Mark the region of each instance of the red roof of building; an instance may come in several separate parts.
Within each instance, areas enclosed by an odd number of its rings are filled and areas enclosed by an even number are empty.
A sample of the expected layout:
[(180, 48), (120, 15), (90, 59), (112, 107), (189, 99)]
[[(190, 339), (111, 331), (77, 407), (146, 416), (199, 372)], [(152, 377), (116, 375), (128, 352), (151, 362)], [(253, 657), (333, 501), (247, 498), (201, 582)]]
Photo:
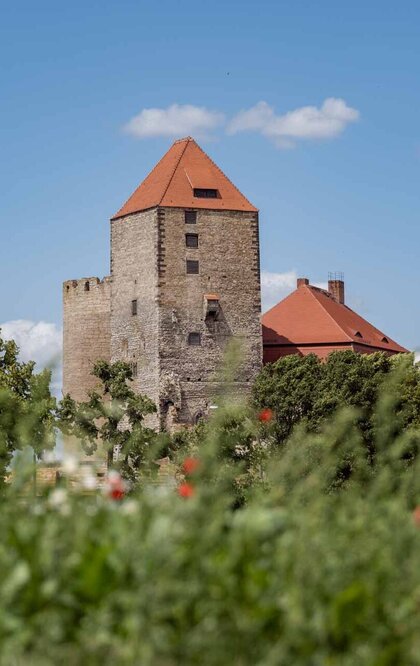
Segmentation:
[(325, 344), (344, 343), (361, 345), (395, 353), (408, 351), (371, 324), (347, 306), (338, 302), (329, 292), (311, 285), (301, 284), (296, 290), (264, 314), (262, 318), (264, 344), (294, 345)]
[[(256, 208), (249, 202), (191, 137), (176, 141), (112, 219), (121, 217), (157, 206), (220, 210), (232, 210), (256, 212)], [(218, 198), (202, 198), (194, 197), (194, 188), (201, 189), (213, 189), (218, 191)]]

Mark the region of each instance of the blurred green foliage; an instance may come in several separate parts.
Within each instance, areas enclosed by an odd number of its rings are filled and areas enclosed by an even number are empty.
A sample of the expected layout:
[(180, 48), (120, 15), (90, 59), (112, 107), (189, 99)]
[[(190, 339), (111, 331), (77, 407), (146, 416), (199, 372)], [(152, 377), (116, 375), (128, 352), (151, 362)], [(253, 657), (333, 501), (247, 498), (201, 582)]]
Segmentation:
[(249, 462), (237, 459), (238, 444), (264, 446), (253, 411), (239, 406), (219, 406), (208, 426), (202, 428), (200, 447), (194, 450), (200, 465), (184, 480), (193, 490), (188, 498), (180, 497), (175, 487), (142, 481), (130, 495), (117, 503), (100, 494), (83, 495), (64, 478), (59, 486), (34, 499), (25, 495), (27, 469), (24, 454), (15, 459), (15, 475), (2, 501), (0, 563), (0, 664), (14, 665), (139, 664), (146, 666), (187, 664), (252, 666), (307, 665), (373, 666), (420, 663), (420, 517), (415, 510), (420, 500), (420, 460), (416, 455), (420, 434), (415, 426), (407, 426), (397, 389), (403, 380), (403, 367), (388, 376), (387, 390), (380, 393), (373, 413), (375, 458), (368, 458), (357, 409), (347, 407), (313, 433), (300, 425), (283, 447), (273, 447), (260, 463), (264, 482), (248, 488), (246, 500), (238, 509), (235, 483)]
[[(364, 366), (352, 368), (351, 360), (345, 356), (331, 359), (329, 382), (337, 374), (341, 398), (312, 421), (310, 409), (291, 418), (289, 432), (279, 440), (282, 408), (286, 417), (292, 410), (271, 392), (259, 405), (275, 409), (275, 419), (260, 424), (256, 407), (221, 402), (208, 423), (177, 437), (173, 450), (180, 467), (176, 483), (158, 483), (144, 474), (126, 497), (117, 501), (100, 492), (80, 492), (64, 474), (57, 487), (46, 489), (34, 498), (28, 491), (34, 463), (23, 442), (30, 443), (31, 432), (40, 433), (46, 408), (38, 406), (36, 382), (30, 368), (5, 371), (10, 384), (3, 388), (7, 399), (0, 404), (1, 428), (12, 435), (18, 427), (18, 454), (14, 456), (12, 480), (2, 490), (0, 518), (0, 664), (6, 666), (106, 665), (175, 666), (182, 664), (206, 666), (391, 666), (420, 664), (420, 465), (417, 408), (418, 370), (410, 357), (389, 362), (380, 356), (364, 362), (377, 369), (377, 381)], [(128, 404), (130, 395), (117, 396), (121, 381), (101, 365), (114, 398), (118, 403)], [(314, 371), (322, 376), (323, 369), (311, 359), (304, 365), (301, 382)], [(322, 378), (301, 393), (313, 405)], [(153, 446), (141, 448), (141, 460), (150, 461), (157, 452)], [(48, 427), (44, 443), (40, 434), (33, 438), (40, 450), (51, 445)], [(290, 362), (290, 389), (299, 397), (299, 387)], [(183, 456), (193, 456), (194, 464), (181, 477)], [(348, 363), (347, 386), (343, 385), (343, 367)], [(95, 413), (96, 402), (89, 407), (87, 423)], [(25, 404), (21, 410), (10, 397), (14, 396)], [(39, 395), (41, 406), (46, 398), (45, 386)], [(105, 423), (110, 412), (98, 412)], [(74, 427), (73, 412), (69, 411), (69, 424)], [(189, 492), (180, 495), (180, 482)], [(279, 379), (272, 368), (274, 386)]]

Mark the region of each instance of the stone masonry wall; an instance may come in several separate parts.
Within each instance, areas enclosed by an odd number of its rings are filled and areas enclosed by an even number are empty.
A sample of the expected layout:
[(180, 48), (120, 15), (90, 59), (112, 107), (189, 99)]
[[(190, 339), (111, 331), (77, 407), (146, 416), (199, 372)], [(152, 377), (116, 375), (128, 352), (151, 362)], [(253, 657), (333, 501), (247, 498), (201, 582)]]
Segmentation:
[[(111, 266), (112, 284), (111, 307), (111, 361), (122, 360), (131, 363), (136, 370), (137, 377), (133, 380), (133, 388), (140, 393), (147, 394), (158, 406), (159, 398), (158, 317), (157, 297), (158, 277), (157, 259), (158, 255), (158, 233), (157, 210), (151, 209), (111, 221)], [(148, 421), (148, 426), (157, 425), (157, 418), (151, 417)], [(132, 303), (137, 300), (137, 314), (132, 315)]]
[(90, 374), (94, 363), (98, 359), (110, 360), (110, 304), (111, 280), (108, 276), (101, 281), (96, 276), (77, 280), (67, 280), (63, 285), (63, 394), (69, 393), (77, 402), (87, 399), (87, 391), (93, 388), (98, 384), (98, 380)]
[[(166, 399), (175, 405), (179, 422), (191, 423), (201, 414), (206, 414), (213, 398), (222, 387), (215, 377), (222, 363), (227, 343), (233, 338), (239, 339), (242, 351), (242, 364), (232, 391), (238, 395), (246, 394), (261, 366), (262, 356), (258, 214), (249, 212), (198, 210), (196, 224), (185, 224), (184, 209), (166, 208), (158, 211), (161, 244), (159, 260), (159, 304), (160, 308), (159, 345), (161, 384), (161, 399)], [(204, 294), (217, 294), (220, 299), (220, 310), (216, 320), (206, 318)], [(186, 259), (199, 260), (199, 274), (186, 274)], [(198, 248), (186, 247), (185, 233), (198, 234)], [(201, 346), (188, 345), (188, 335), (191, 331), (201, 334)]]

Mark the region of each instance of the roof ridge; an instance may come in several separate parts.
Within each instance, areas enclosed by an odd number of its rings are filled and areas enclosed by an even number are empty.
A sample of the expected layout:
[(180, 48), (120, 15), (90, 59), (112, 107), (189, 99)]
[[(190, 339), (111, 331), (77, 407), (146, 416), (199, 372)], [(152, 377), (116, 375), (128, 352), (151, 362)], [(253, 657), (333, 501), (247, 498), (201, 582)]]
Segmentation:
[(270, 308), (266, 312), (262, 313), (262, 316), (266, 316), (268, 314), (280, 305), (293, 296), (297, 289), (295, 287), (295, 289), (285, 296), (285, 297), (275, 304)]
[[(344, 308), (353, 314), (357, 318), (362, 320), (363, 325), (367, 324), (373, 331), (374, 335), (376, 335), (377, 339), (369, 340), (362, 338), (363, 342), (357, 342), (366, 346), (388, 350), (390, 347), (382, 347), (381, 344), (383, 337), (387, 338), (389, 342), (396, 346), (401, 347), (394, 339), (387, 335), (370, 322), (364, 319), (361, 315), (344, 303), (340, 303), (333, 298), (335, 297), (330, 297), (335, 304)], [(319, 299), (316, 299), (326, 313), (352, 342), (356, 342), (352, 336), (349, 336), (343, 327), (327, 310)], [(329, 292), (326, 292), (320, 288), (310, 285), (310, 287), (315, 289), (319, 292), (324, 293), (327, 298)], [(358, 328), (354, 330), (357, 332)]]
[[(402, 346), (392, 338), (388, 335), (384, 333), (381, 329), (377, 328), (375, 325), (368, 321), (361, 315), (351, 308), (346, 304), (342, 304), (345, 308), (358, 318), (362, 320), (363, 323), (366, 323), (373, 329), (374, 333), (378, 335), (378, 339), (381, 336), (387, 338), (389, 342), (391, 342), (396, 345), (400, 347)], [(365, 344), (369, 346), (374, 346), (376, 347), (380, 345), (374, 344), (376, 345), (371, 345), (367, 340), (363, 339)], [(378, 341), (382, 343), (382, 338)], [(359, 344), (363, 344), (360, 341)], [(386, 346), (384, 349), (388, 349)]]
[[(327, 315), (333, 322), (344, 334), (348, 339), (348, 340), (353, 341), (353, 338), (349, 336), (347, 332), (344, 329), (328, 311), (324, 306), (320, 300), (314, 294), (315, 298), (316, 301)], [(311, 285), (304, 285), (304, 287), (308, 288), (312, 295), (313, 293), (313, 286)], [(338, 305), (341, 305), (334, 299), (333, 298), (334, 302)], [(314, 288), (318, 290), (317, 286)], [(325, 290), (320, 290), (323, 291)]]
[(208, 154), (207, 152), (203, 150), (199, 144), (192, 138), (189, 139), (193, 142), (197, 147), (209, 160), (212, 164), (222, 175), (231, 185), (241, 197), (243, 197), (246, 201), (251, 207), (256, 208), (250, 201), (239, 189), (224, 172), (213, 160)]
[(188, 145), (190, 141), (192, 141), (191, 137), (186, 137), (188, 138), (178, 140), (174, 142), (169, 150), (171, 150), (172, 146), (183, 141), (186, 143), (176, 163), (171, 175), (160, 199), (157, 205), (160, 205), (164, 198), (167, 192), (182, 158)]

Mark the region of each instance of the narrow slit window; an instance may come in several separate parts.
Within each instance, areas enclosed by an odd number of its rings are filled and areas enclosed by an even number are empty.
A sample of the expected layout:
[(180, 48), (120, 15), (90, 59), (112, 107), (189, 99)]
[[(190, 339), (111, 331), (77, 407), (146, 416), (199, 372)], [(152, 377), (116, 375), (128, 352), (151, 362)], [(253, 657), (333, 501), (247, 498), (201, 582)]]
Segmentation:
[(199, 262), (195, 260), (186, 260), (186, 273), (189, 274), (199, 274)]
[(188, 345), (193, 346), (200, 346), (201, 344), (201, 334), (198, 332), (190, 332), (188, 336)]
[(203, 188), (194, 188), (194, 197), (197, 198), (218, 198), (219, 194), (217, 189)]
[(131, 302), (131, 312), (133, 316), (137, 315), (138, 310), (137, 305), (137, 299), (133, 299)]
[(138, 374), (138, 369), (137, 362), (133, 362), (131, 363), (130, 364), (132, 373), (132, 377), (133, 379), (137, 378)]
[(187, 211), (189, 210), (185, 211), (185, 223), (188, 224), (196, 224), (197, 220), (197, 215), (196, 211)]
[(90, 289), (90, 285), (89, 281), (86, 281), (84, 285), (84, 289), (85, 291), (89, 291)]
[(193, 248), (198, 248), (198, 234), (186, 234), (186, 247)]

